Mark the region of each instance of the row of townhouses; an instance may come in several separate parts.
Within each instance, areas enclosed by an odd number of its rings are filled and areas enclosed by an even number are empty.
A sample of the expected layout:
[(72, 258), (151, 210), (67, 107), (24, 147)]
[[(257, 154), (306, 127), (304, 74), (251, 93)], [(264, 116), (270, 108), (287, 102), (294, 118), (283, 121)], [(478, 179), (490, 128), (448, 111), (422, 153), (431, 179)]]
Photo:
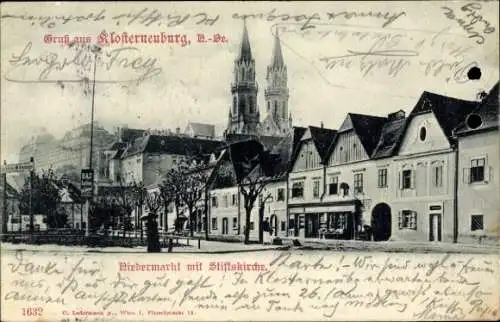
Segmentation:
[[(258, 239), (259, 212), (263, 212), (264, 221), (270, 225), (273, 236), (307, 238), (357, 239), (369, 233), (375, 241), (395, 240), (416, 241), (478, 242), (485, 243), (498, 241), (499, 222), (498, 181), (499, 177), (498, 100), (498, 84), (479, 102), (467, 101), (424, 92), (407, 117), (402, 109), (383, 117), (348, 113), (340, 128), (335, 130), (322, 127), (295, 127), (288, 135), (277, 142), (266, 142), (257, 137), (249, 141), (239, 141), (244, 146), (259, 140), (268, 155), (279, 157), (270, 165), (271, 171), (264, 176), (268, 182), (255, 204), (251, 214), (250, 226), (252, 239)], [(246, 163), (251, 157), (248, 146), (233, 153), (230, 142), (222, 151), (212, 155), (213, 173), (206, 202), (200, 202), (197, 231), (205, 231), (205, 215), (208, 216), (209, 233), (215, 235), (240, 235), (244, 233), (245, 219), (244, 198), (239, 187), (245, 182), (237, 178), (241, 168), (270, 167), (262, 163)]]

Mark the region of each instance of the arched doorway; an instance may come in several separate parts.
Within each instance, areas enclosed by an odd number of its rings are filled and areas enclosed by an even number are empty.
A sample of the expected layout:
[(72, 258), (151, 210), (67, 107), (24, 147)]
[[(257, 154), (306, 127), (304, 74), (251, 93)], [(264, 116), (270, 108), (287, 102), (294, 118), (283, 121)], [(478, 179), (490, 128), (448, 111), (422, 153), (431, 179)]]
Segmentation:
[(277, 236), (278, 228), (278, 223), (277, 216), (274, 214), (273, 214), (270, 219), (270, 224), (271, 228), (273, 231), (272, 235)]
[(372, 212), (372, 217), (371, 221), (372, 231), (374, 241), (386, 241), (390, 238), (391, 234), (391, 210), (389, 206), (385, 203), (380, 203), (375, 206)]

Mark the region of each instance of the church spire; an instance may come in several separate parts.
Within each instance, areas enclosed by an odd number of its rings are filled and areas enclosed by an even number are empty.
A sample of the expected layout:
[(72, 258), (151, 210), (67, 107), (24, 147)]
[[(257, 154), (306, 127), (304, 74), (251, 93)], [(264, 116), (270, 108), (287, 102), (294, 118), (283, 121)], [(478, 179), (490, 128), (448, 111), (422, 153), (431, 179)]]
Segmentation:
[(278, 29), (276, 29), (276, 31), (274, 47), (271, 64), (270, 67), (273, 68), (280, 68), (284, 66), (284, 61), (279, 37), (278, 33)]
[(238, 58), (239, 61), (250, 61), (252, 60), (252, 56), (249, 38), (247, 29), (246, 24), (246, 20), (244, 20), (243, 33), (243, 35), (241, 45), (241, 49), (240, 54)]

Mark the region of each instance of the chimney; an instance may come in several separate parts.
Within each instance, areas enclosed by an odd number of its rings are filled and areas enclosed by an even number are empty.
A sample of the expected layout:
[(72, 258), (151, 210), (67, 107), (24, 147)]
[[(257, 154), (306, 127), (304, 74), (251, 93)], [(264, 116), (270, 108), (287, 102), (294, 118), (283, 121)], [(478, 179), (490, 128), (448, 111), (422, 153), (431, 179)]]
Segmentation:
[(388, 120), (391, 121), (399, 119), (404, 119), (405, 117), (405, 112), (403, 110), (399, 110), (399, 111), (388, 114)]
[(481, 91), (476, 94), (476, 98), (478, 101), (482, 101), (487, 95), (488, 94), (484, 91)]
[(176, 134), (180, 134), (180, 127), (176, 127)]
[(323, 121), (321, 121), (320, 126), (322, 128), (324, 128), (324, 124)]

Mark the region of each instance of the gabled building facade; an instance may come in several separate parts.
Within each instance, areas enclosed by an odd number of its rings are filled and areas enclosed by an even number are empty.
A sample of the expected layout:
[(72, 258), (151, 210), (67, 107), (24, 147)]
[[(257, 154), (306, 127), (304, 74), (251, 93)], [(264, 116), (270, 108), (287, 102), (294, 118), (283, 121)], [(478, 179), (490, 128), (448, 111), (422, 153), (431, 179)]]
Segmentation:
[(455, 195), (456, 195), (457, 143), (452, 134), (452, 129), (465, 120), (466, 115), (476, 106), (477, 102), (460, 100), (428, 92), (424, 92), (408, 117), (402, 139), (393, 160), (393, 178), (397, 179), (391, 203), (392, 225), (392, 239), (424, 241), (446, 241), (450, 242), (454, 240), (454, 220), (457, 211)]
[(325, 221), (325, 215), (333, 205), (324, 201), (326, 191), (325, 180), (325, 165), (327, 161), (328, 151), (337, 134), (337, 130), (309, 126), (305, 131), (300, 139), (292, 157), (288, 177), (288, 235), (304, 238), (315, 238), (319, 237), (319, 230)]
[(370, 213), (374, 200), (377, 196), (376, 177), (376, 163), (370, 159), (379, 141), (383, 126), (387, 122), (386, 118), (368, 115), (348, 113), (337, 134), (330, 148), (327, 161), (325, 182), (326, 190), (324, 199), (332, 205), (325, 215), (325, 222), (323, 226), (323, 233), (325, 238), (344, 239), (357, 239), (364, 230), (364, 226), (370, 225)]
[(465, 122), (461, 124), (455, 129), (458, 145), (457, 233), (459, 242), (488, 243), (498, 243), (500, 232), (500, 204), (498, 196), (500, 186), (499, 153), (500, 142), (498, 128), (499, 88), (498, 82), (482, 101), (477, 108), (467, 115)]

